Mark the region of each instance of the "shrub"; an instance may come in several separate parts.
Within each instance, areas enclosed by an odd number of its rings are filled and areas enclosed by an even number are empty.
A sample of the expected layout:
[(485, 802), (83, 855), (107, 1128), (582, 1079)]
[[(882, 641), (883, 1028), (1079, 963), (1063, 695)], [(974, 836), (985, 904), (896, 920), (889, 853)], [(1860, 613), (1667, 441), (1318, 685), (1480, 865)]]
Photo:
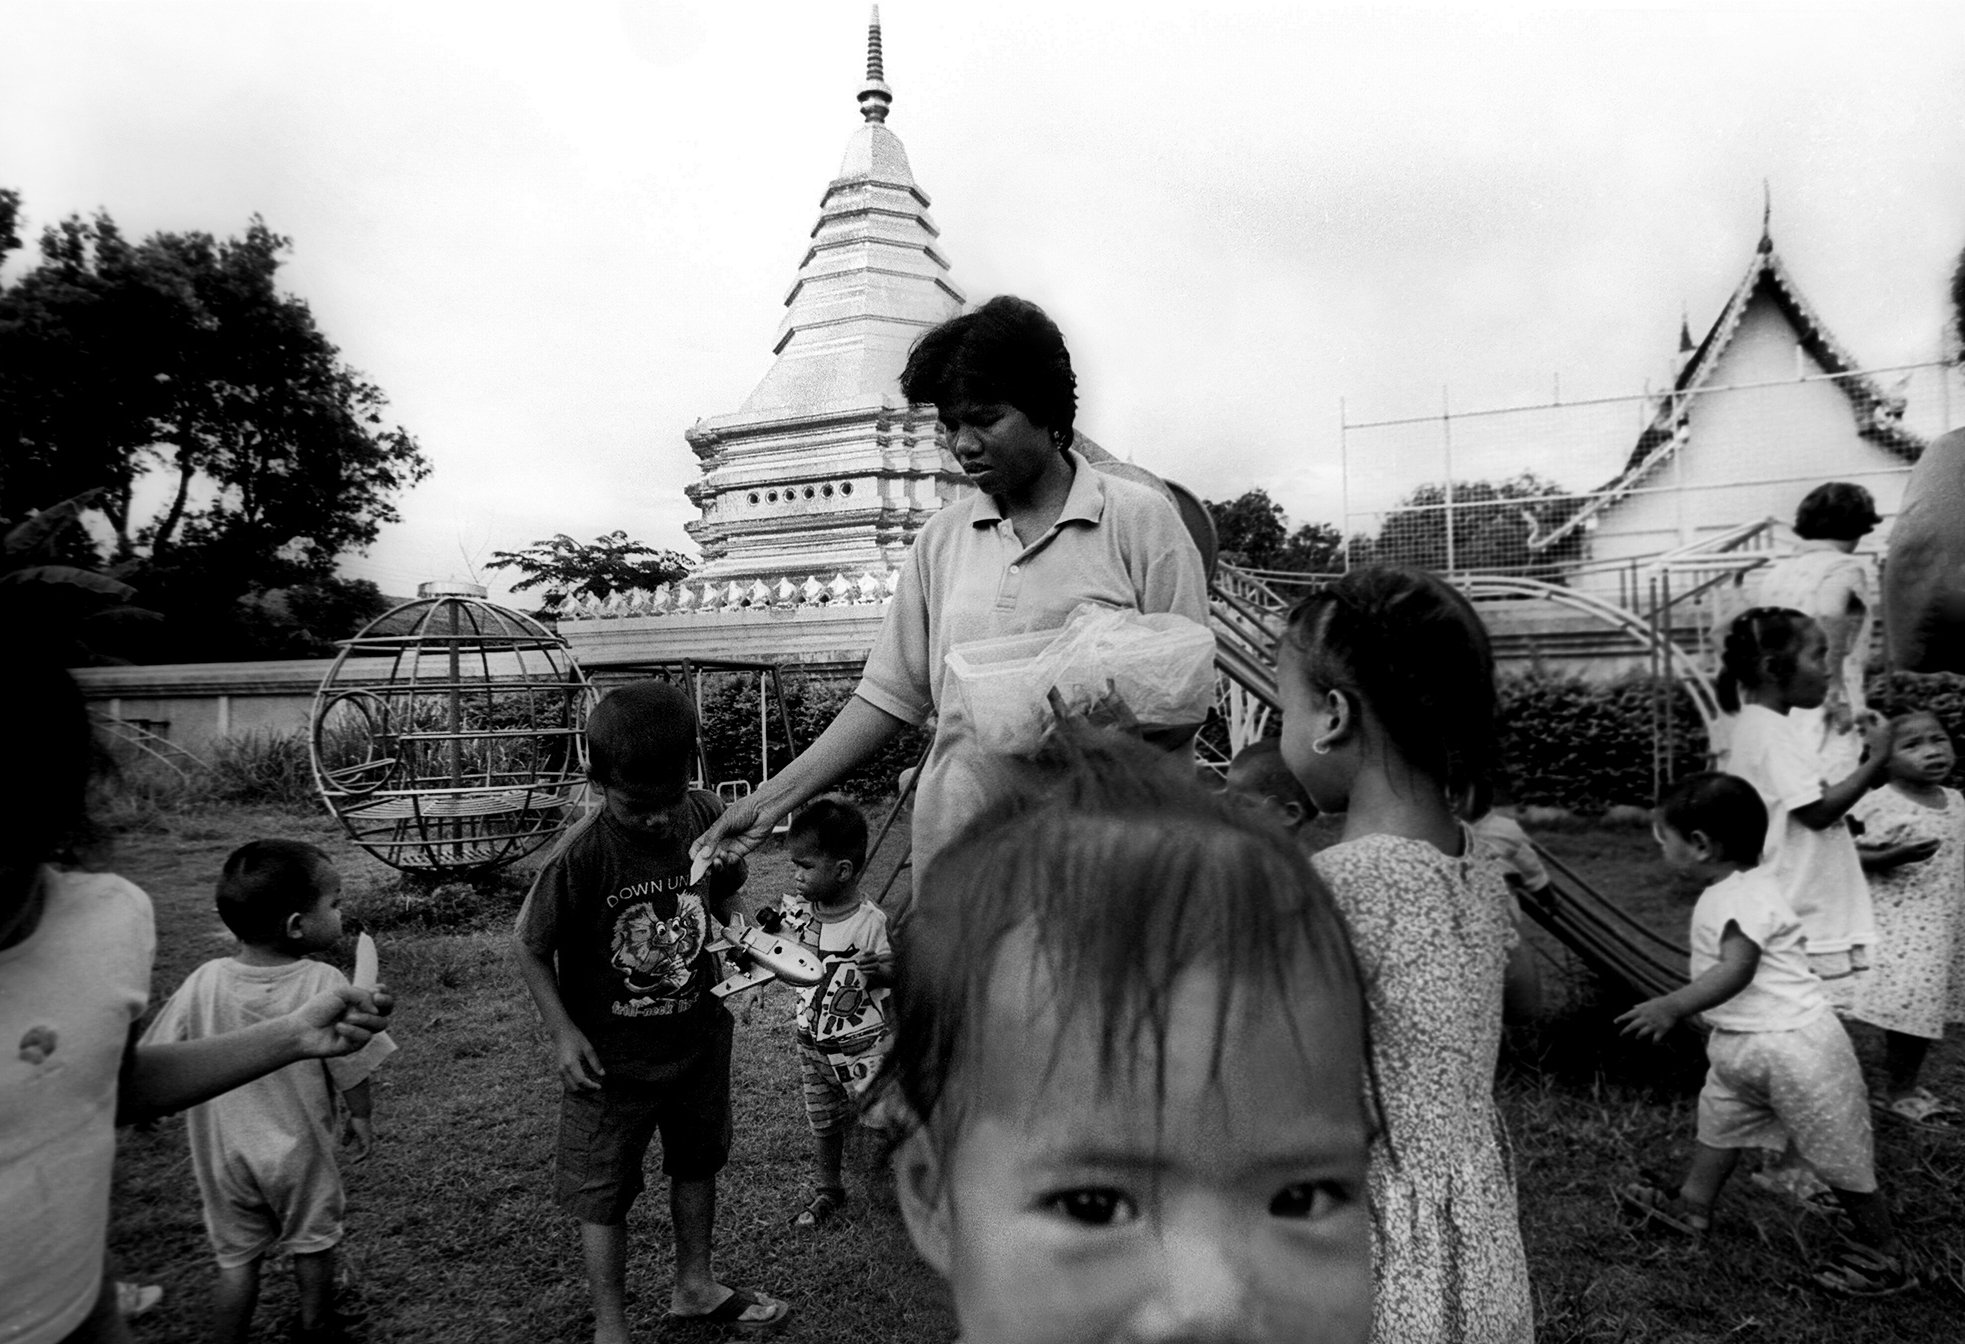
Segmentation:
[[(1649, 808), (1654, 796), (1653, 749), (1654, 679), (1641, 675), (1599, 684), (1572, 677), (1533, 673), (1499, 679), (1502, 726), (1503, 793), (1518, 804), (1562, 807), (1579, 812), (1599, 813), (1619, 804)], [(1683, 688), (1672, 684), (1674, 726), (1669, 775), (1675, 776), (1705, 768), (1708, 746), (1698, 714)]]
[(207, 751), (208, 768), (202, 775), (202, 791), (210, 801), (297, 807), (319, 807), (320, 799), (311, 770), (309, 745), (305, 735), (254, 731), (215, 740)]
[[(712, 786), (726, 778), (758, 782), (760, 759), (758, 688), (756, 674), (705, 674), (700, 709), (703, 744)], [(783, 676), (786, 707), (801, 751), (812, 744), (850, 699), (858, 678), (790, 673)], [(899, 773), (917, 762), (928, 739), (924, 729), (907, 729), (836, 785), (837, 789), (865, 803), (892, 796)], [(792, 758), (774, 705), (768, 719), (772, 774), (782, 770)]]

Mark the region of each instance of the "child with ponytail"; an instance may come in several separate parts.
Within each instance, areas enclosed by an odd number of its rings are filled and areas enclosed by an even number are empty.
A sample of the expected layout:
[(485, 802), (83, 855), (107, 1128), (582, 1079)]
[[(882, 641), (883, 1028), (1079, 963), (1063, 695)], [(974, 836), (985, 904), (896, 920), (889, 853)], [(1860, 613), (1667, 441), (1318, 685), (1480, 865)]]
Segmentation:
[(1349, 925), (1365, 984), (1383, 1124), (1369, 1167), (1374, 1247), (1374, 1340), (1379, 1344), (1511, 1344), (1534, 1337), (1529, 1279), (1492, 1083), (1501, 1032), (1504, 973), (1516, 939), (1504, 871), (1456, 816), (1453, 801), (1485, 785), (1497, 754), (1496, 699), (1489, 636), (1470, 603), (1442, 579), (1417, 569), (1374, 567), (1353, 572), (1312, 592), (1293, 609), (1279, 653), (1283, 756), (1320, 811), (1344, 814), (1343, 838), (1314, 861)]
[(1752, 784), (1768, 810), (1769, 822), (1763, 860), (1804, 927), (1810, 964), (1821, 979), (1837, 1012), (1845, 1015), (1855, 1002), (1856, 974), (1868, 966), (1868, 950), (1876, 937), (1869, 887), (1846, 815), (1867, 793), (1887, 782), (1893, 735), (1890, 723), (1871, 713), (1859, 725), (1866, 749), (1859, 765), (1831, 781), (1819, 751), (1789, 712), (1822, 706), (1829, 688), (1828, 642), (1817, 622), (1795, 610), (1765, 607), (1748, 610), (1733, 621), (1725, 641), (1717, 688), (1722, 708), (1737, 715), (1727, 770)]

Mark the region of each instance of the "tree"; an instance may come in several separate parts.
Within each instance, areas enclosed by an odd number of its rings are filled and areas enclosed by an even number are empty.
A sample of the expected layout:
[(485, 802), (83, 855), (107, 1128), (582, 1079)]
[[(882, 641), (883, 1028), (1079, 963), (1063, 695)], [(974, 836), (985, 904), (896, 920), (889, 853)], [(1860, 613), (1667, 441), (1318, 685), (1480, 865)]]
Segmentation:
[(687, 558), (672, 550), (659, 550), (629, 538), (619, 529), (583, 545), (564, 533), (536, 542), (516, 552), (494, 551), (487, 567), (517, 570), (526, 577), (511, 585), (517, 592), (537, 587), (544, 588), (542, 615), (556, 615), (567, 601), (584, 596), (604, 600), (617, 591), (652, 591), (686, 576), (692, 566)]
[(1304, 573), (1336, 573), (1344, 568), (1342, 536), (1336, 528), (1324, 523), (1306, 523), (1291, 533), (1283, 508), (1258, 487), (1227, 503), (1205, 503), (1216, 525), (1222, 560), (1249, 568)]
[(1579, 504), (1578, 498), (1556, 483), (1526, 471), (1502, 481), (1455, 482), (1449, 510), (1446, 486), (1431, 482), (1411, 490), (1386, 517), (1372, 545), (1373, 559), (1383, 563), (1401, 563), (1441, 570), (1449, 568), (1447, 519), (1450, 513), (1453, 570), (1550, 576), (1576, 557), (1580, 543), (1574, 536), (1548, 548), (1532, 549), (1530, 544), (1562, 524)]
[[(265, 604), (239, 603), (256, 593), (300, 587), (336, 590), (334, 567), (341, 554), (366, 547), (397, 514), (395, 498), (428, 475), (429, 466), (409, 433), (385, 422), (383, 392), (342, 361), (302, 299), (278, 291), (276, 271), (292, 244), (254, 216), (243, 237), (218, 240), (205, 233), (160, 233), (132, 244), (105, 212), (91, 218), (71, 217), (43, 230), (39, 263), (0, 292), (0, 515), (17, 517), (41, 502), (93, 491), (108, 524), (109, 558), (118, 576), (136, 584), (167, 615), (176, 657), (215, 656), (213, 645), (255, 652), (247, 627)], [(18, 240), (19, 194), (0, 191), (0, 255)], [(314, 631), (315, 644), (350, 631)], [(161, 494), (154, 510), (140, 502)]]
[(95, 567), (96, 554), (81, 521), (94, 504), (94, 494), (85, 494), (37, 511), (17, 524), (0, 518), (0, 624), (10, 631), (32, 631), (38, 643), (57, 651), (67, 666), (131, 660), (160, 614), (131, 604), (135, 589)]

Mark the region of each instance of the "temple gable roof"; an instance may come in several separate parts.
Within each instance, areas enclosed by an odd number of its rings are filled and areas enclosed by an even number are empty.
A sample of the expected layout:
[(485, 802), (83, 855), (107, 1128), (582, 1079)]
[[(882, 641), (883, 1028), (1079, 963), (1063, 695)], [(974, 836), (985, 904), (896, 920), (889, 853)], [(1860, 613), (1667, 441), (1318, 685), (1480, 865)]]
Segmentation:
[[(1859, 436), (1908, 463), (1921, 456), (1925, 441), (1901, 423), (1904, 403), (1863, 372), (1855, 357), (1834, 337), (1801, 292), (1774, 246), (1766, 221), (1751, 264), (1702, 340), (1684, 356), (1670, 392), (1661, 398), (1654, 416), (1637, 438), (1619, 474), (1595, 489), (1586, 503), (1531, 546), (1536, 551), (1546, 550), (1604, 511), (1614, 507), (1691, 442), (1690, 413), (1698, 393), (1719, 388), (1714, 379), (1748, 312), (1758, 303), (1770, 303), (1794, 331), (1799, 348), (1829, 377), (1849, 402)], [(1688, 330), (1682, 328), (1681, 350), (1691, 346)]]

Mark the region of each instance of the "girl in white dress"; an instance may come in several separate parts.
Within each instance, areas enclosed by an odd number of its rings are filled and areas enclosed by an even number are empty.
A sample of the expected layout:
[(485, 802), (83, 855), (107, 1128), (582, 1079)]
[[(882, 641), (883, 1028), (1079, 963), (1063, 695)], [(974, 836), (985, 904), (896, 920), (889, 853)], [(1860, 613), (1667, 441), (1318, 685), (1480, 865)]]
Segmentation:
[(1897, 718), (1887, 786), (1865, 797), (1851, 814), (1864, 827), (1859, 843), (1864, 866), (1869, 873), (1878, 940), (1869, 973), (1862, 979), (1855, 1017), (1885, 1030), (1888, 1093), (1881, 1099), (1892, 1115), (1928, 1125), (1955, 1120), (1958, 1110), (1918, 1084), (1930, 1042), (1942, 1038), (1945, 1022), (1965, 1020), (1965, 976), (1959, 976), (1961, 900), (1965, 898), (1965, 796), (1941, 784), (1956, 763), (1952, 744), (1935, 715), (1920, 711)]

